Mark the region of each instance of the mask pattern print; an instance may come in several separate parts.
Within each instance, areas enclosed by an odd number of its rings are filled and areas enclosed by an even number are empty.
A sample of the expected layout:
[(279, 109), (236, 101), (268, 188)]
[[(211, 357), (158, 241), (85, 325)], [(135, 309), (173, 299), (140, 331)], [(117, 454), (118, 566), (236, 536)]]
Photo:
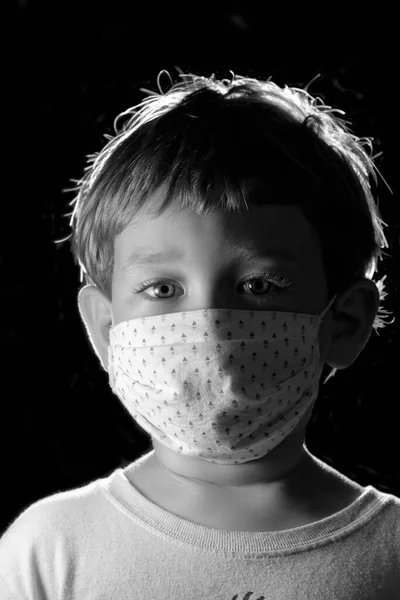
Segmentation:
[(322, 368), (318, 337), (321, 320), (335, 299), (336, 295), (320, 315), (285, 312), (218, 309), (209, 309), (163, 314), (124, 321), (110, 329), (110, 344), (108, 348), (108, 369), (111, 388), (137, 423), (153, 438), (178, 453), (220, 464), (240, 464), (263, 457), (290, 435), (316, 400)]

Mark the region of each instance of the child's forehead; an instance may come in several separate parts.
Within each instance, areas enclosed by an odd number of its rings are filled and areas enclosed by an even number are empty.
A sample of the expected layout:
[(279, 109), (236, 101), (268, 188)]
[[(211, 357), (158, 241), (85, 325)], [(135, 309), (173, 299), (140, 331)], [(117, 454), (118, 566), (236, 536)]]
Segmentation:
[(186, 208), (169, 207), (158, 216), (143, 216), (139, 219), (133, 219), (116, 241), (116, 254), (120, 254), (121, 259), (127, 258), (127, 253), (137, 250), (150, 252), (152, 249), (160, 251), (173, 244), (200, 252), (210, 250), (229, 253), (230, 249), (242, 246), (252, 249), (268, 248), (303, 259), (320, 251), (318, 235), (296, 204), (270, 204), (259, 206), (248, 204), (249, 209), (239, 213), (217, 209), (205, 214), (197, 214), (194, 210)]

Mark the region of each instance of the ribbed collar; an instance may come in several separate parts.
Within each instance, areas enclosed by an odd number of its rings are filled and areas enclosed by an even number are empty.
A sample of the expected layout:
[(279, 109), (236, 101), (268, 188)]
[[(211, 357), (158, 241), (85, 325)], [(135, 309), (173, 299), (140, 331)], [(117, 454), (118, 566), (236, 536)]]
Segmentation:
[(301, 550), (312, 545), (325, 543), (349, 534), (353, 530), (361, 527), (390, 499), (390, 495), (382, 493), (372, 486), (367, 486), (364, 491), (352, 504), (335, 514), (311, 524), (287, 530), (272, 532), (236, 532), (206, 527), (179, 517), (167, 511), (145, 498), (130, 482), (125, 473), (128, 469), (132, 472), (148, 460), (154, 452), (153, 450), (129, 465), (125, 469), (119, 468), (104, 480), (105, 490), (114, 504), (118, 504), (128, 518), (134, 519), (140, 526), (153, 533), (158, 532), (176, 540), (206, 549), (243, 553), (257, 553), (291, 551)]

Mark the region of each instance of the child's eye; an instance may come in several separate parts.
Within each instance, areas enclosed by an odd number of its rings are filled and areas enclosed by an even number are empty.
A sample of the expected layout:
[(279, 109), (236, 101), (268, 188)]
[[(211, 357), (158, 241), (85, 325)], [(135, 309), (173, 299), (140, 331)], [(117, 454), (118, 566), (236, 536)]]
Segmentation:
[[(256, 300), (261, 296), (264, 303), (276, 294), (276, 288), (287, 288), (294, 284), (286, 277), (279, 275), (278, 273), (269, 271), (259, 275), (253, 274), (242, 281), (240, 285), (242, 285), (246, 291), (250, 291), (250, 295), (254, 294)], [(136, 294), (143, 294), (144, 290), (151, 288), (157, 288), (161, 289), (161, 294), (167, 294), (168, 286), (176, 287), (175, 283), (171, 280), (163, 278), (157, 278), (152, 280), (148, 280), (142, 283), (139, 288), (132, 290)], [(149, 301), (176, 300), (174, 296), (153, 296), (148, 294), (144, 294), (144, 298)], [(271, 292), (271, 287), (274, 290)]]

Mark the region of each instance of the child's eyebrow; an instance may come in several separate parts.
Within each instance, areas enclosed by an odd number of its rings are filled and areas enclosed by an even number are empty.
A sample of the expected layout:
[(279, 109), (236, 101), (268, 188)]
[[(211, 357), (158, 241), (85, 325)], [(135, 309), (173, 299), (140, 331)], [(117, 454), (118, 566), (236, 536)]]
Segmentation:
[[(239, 265), (243, 265), (267, 260), (272, 260), (289, 264), (296, 262), (296, 257), (294, 253), (286, 249), (270, 246), (260, 250), (257, 249), (252, 245), (244, 243), (239, 244), (236, 243), (227, 245), (226, 249), (228, 257)], [(162, 252), (150, 252), (143, 248), (138, 248), (131, 252), (123, 267), (124, 272), (130, 271), (136, 267), (151, 264), (163, 264), (177, 262), (185, 258), (185, 255), (182, 249), (176, 246), (172, 246)]]

